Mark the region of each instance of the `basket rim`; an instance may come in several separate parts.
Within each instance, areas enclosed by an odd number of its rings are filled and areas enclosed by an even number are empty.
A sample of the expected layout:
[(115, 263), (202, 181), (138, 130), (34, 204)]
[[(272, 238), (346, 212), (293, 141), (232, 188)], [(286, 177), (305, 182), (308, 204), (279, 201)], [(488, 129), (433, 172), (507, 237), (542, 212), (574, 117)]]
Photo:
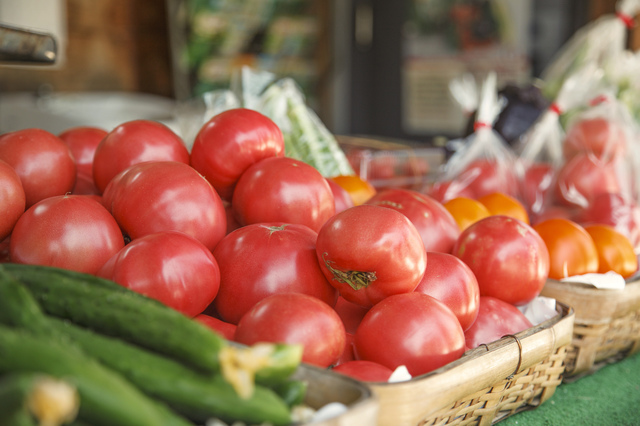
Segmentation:
[(310, 383), (315, 381), (315, 377), (327, 377), (336, 382), (335, 385), (340, 387), (349, 386), (359, 393), (358, 398), (349, 403), (342, 402), (348, 409), (350, 413), (361, 409), (365, 410), (369, 408), (372, 404), (376, 406), (376, 411), (378, 408), (378, 397), (368, 385), (364, 382), (343, 374), (335, 372), (330, 369), (324, 368), (306, 363), (301, 363), (291, 377), (294, 378), (299, 378), (304, 375), (310, 375), (313, 377), (303, 377)]
[(632, 276), (623, 289), (599, 289), (589, 284), (569, 282), (564, 282), (552, 279), (548, 279), (541, 293), (542, 295), (556, 299), (572, 306), (575, 311), (575, 323), (597, 325), (608, 324), (613, 320), (624, 316), (631, 312), (640, 310), (640, 278)]
[(640, 275), (635, 273), (632, 277), (625, 279), (625, 285), (624, 289), (608, 289), (598, 288), (590, 284), (570, 281), (562, 281), (557, 279), (549, 278), (546, 280), (549, 282), (571, 288), (576, 291), (586, 294), (592, 293), (597, 294), (607, 293), (611, 295), (622, 293), (629, 288), (634, 289), (638, 286), (640, 286)]

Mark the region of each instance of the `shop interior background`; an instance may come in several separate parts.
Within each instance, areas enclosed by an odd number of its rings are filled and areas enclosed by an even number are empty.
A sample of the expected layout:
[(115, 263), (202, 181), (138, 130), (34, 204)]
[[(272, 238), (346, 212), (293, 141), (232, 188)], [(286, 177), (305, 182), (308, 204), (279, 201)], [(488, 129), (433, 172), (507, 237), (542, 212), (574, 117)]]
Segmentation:
[[(144, 111), (150, 118), (165, 119), (173, 102), (184, 101), (209, 91), (229, 87), (232, 71), (243, 65), (294, 78), (306, 95), (306, 99), (331, 131), (341, 135), (357, 135), (429, 144), (437, 137), (457, 137), (464, 130), (466, 118), (449, 93), (447, 81), (468, 71), (478, 77), (495, 70), (501, 83), (527, 84), (535, 80), (560, 47), (576, 30), (603, 14), (615, 11), (615, 0), (459, 0), (187, 0), (0, 0), (0, 22), (55, 34), (60, 55), (55, 66), (0, 66), (0, 133), (37, 125), (55, 131), (85, 119), (96, 123), (118, 109), (106, 124), (120, 120), (129, 111)], [(43, 100), (59, 94), (91, 94), (72, 104), (57, 104), (58, 108), (75, 108), (69, 121), (58, 120), (42, 111)], [(640, 47), (640, 30), (631, 32), (629, 44)]]

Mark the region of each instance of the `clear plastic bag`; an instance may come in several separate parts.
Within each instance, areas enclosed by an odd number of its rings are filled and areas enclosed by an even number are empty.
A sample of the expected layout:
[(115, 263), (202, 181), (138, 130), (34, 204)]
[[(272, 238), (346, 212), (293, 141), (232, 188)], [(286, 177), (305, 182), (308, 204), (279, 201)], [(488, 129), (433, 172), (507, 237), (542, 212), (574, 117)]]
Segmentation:
[(607, 61), (604, 66), (605, 79), (617, 89), (616, 97), (624, 104), (626, 105), (636, 122), (640, 123), (640, 77), (640, 51), (633, 52), (626, 50)]
[(604, 15), (581, 28), (574, 34), (560, 50), (547, 68), (542, 72), (542, 78), (544, 82), (543, 91), (549, 99), (555, 99), (565, 79), (589, 62), (602, 66), (611, 58), (616, 56), (625, 49), (628, 35), (628, 29), (633, 26), (633, 19), (640, 11), (640, 0), (619, 0), (616, 4), (616, 13)]
[(500, 192), (518, 198), (518, 192), (517, 181), (514, 168), (515, 160), (515, 154), (498, 133), (492, 127), (502, 108), (503, 104), (497, 96), (497, 75), (493, 72), (487, 76), (482, 85), (473, 134), (467, 137), (460, 147), (447, 161), (440, 175), (436, 180), (425, 192), (442, 203), (454, 198), (461, 196), (476, 199), (495, 192)]
[[(580, 106), (576, 106), (565, 121), (564, 135), (562, 139), (561, 160), (555, 169), (537, 215), (532, 218), (533, 224), (552, 217), (563, 217), (574, 221), (584, 226), (592, 224), (603, 224), (611, 226), (629, 238), (636, 251), (640, 254), (640, 207), (638, 203), (638, 173), (640, 166), (638, 151), (637, 124), (625, 106), (614, 97), (615, 88), (604, 84), (589, 92), (590, 99)], [(557, 159), (558, 153), (557, 147), (554, 153)]]
[(566, 137), (561, 118), (567, 111), (573, 111), (583, 106), (602, 83), (602, 72), (595, 64), (590, 64), (568, 78), (564, 83), (553, 103), (549, 107), (523, 136), (514, 148), (518, 159), (517, 164), (517, 170), (521, 199), (533, 222), (552, 202), (552, 189), (555, 184), (556, 172), (564, 163), (563, 144)]
[(479, 100), (478, 86), (475, 77), (470, 73), (465, 73), (453, 79), (449, 82), (449, 90), (452, 96), (461, 109), (466, 118), (472, 116), (477, 109)]
[(353, 175), (354, 171), (345, 154), (334, 136), (321, 121), (317, 115), (306, 103), (301, 91), (293, 80), (289, 78), (284, 78), (268, 86), (266, 90), (260, 95), (261, 101), (258, 110), (272, 119), (282, 130), (285, 141), (285, 155), (305, 162), (313, 166), (325, 177), (332, 177), (340, 175)]
[[(591, 203), (596, 196), (605, 193), (617, 193), (626, 200), (635, 202), (637, 198), (638, 159), (637, 124), (632, 118), (626, 106), (615, 97), (614, 88), (609, 88), (595, 94), (587, 108), (574, 115), (566, 122), (566, 134), (563, 144), (563, 152), (564, 164), (558, 172), (558, 198), (560, 202), (567, 202), (583, 209)], [(579, 168), (592, 169), (592, 177), (574, 175)]]

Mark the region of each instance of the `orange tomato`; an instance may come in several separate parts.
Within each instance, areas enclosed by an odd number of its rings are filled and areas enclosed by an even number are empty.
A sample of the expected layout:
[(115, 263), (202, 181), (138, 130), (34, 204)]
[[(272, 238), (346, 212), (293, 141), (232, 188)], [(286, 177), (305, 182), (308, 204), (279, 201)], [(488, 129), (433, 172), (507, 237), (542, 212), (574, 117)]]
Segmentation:
[(443, 205), (451, 214), (462, 231), (472, 224), (491, 215), (488, 209), (481, 203), (477, 200), (465, 197), (457, 197), (443, 203)]
[(550, 265), (549, 278), (559, 279), (571, 276), (589, 273), (597, 273), (599, 267), (598, 252), (594, 241), (585, 228), (573, 221), (562, 218), (553, 218), (537, 223), (534, 227), (547, 246), (550, 257)]
[(361, 178), (357, 175), (341, 175), (330, 178), (336, 183), (348, 192), (353, 202), (354, 206), (362, 204), (368, 200), (377, 193), (376, 189), (371, 183), (366, 180)]
[(526, 209), (522, 203), (513, 197), (501, 192), (495, 192), (478, 198), (479, 203), (480, 202), (487, 208), (491, 215), (505, 215), (519, 220), (527, 224), (530, 224), (529, 217)]
[(585, 229), (593, 239), (598, 252), (599, 266), (598, 273), (604, 273), (613, 271), (619, 274), (625, 278), (632, 276), (638, 269), (638, 259), (635, 253), (634, 248), (628, 238), (609, 225), (596, 224), (594, 225), (585, 226)]

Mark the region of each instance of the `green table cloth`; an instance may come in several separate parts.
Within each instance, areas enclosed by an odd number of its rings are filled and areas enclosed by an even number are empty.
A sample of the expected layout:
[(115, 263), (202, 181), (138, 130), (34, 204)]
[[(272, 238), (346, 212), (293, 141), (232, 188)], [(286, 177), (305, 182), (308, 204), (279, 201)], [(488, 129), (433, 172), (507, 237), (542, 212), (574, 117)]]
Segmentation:
[(564, 383), (557, 387), (553, 396), (539, 407), (529, 411), (525, 411), (512, 416), (500, 422), (500, 426), (516, 426), (540, 425), (561, 426), (565, 425), (624, 426), (640, 426), (640, 352), (621, 361), (606, 366), (591, 375), (585, 376), (571, 383)]

